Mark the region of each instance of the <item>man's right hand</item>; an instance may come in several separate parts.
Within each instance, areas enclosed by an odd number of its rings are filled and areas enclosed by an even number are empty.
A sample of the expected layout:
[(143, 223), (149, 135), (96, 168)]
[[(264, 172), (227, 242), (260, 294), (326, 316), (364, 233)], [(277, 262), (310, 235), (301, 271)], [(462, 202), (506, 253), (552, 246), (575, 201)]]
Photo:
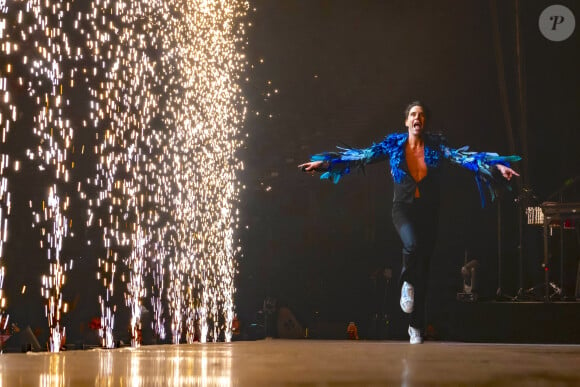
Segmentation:
[(314, 172), (321, 168), (324, 163), (323, 161), (315, 161), (313, 162), (309, 162), (298, 165), (299, 166), (297, 167), (302, 169), (302, 171), (309, 172), (313, 173)]

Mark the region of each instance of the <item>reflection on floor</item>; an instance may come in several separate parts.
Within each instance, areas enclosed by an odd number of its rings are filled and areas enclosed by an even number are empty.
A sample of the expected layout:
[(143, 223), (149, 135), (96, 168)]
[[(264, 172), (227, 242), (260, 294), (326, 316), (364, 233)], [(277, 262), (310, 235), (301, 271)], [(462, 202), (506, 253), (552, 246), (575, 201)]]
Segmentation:
[(8, 354), (0, 355), (0, 386), (36, 385), (45, 386), (78, 386), (87, 385), (106, 386), (177, 385), (241, 385), (245, 386), (306, 384), (313, 385), (469, 385), (482, 384), (498, 386), (547, 385), (580, 385), (580, 345), (470, 344), (439, 342), (428, 342), (422, 345), (410, 345), (405, 342), (282, 340), (267, 340), (248, 342), (147, 346), (137, 349), (124, 348), (112, 350), (99, 349), (70, 351), (56, 354), (46, 353)]

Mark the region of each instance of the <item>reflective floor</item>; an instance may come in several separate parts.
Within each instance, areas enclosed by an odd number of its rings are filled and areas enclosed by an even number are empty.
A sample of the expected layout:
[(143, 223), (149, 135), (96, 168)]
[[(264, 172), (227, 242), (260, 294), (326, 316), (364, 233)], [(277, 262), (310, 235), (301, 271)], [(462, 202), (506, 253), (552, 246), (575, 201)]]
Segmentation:
[(421, 385), (566, 386), (580, 385), (580, 345), (537, 345), (471, 344), (432, 342), (413, 346), (402, 342), (274, 340), (252, 342), (218, 343), (186, 345), (145, 346), (139, 349), (93, 350), (79, 350), (54, 354), (46, 353), (6, 354), (0, 355), (0, 386), (85, 386), (212, 385), (222, 386), (235, 385), (249, 386), (262, 385), (403, 385), (408, 386)]

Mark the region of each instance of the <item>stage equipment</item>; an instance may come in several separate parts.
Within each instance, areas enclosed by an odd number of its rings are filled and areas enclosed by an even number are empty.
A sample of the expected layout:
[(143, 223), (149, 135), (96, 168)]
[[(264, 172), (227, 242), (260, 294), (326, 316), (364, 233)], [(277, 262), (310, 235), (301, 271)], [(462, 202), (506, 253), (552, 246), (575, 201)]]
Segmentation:
[(359, 340), (358, 332), (358, 328), (355, 323), (355, 322), (350, 321), (347, 327), (347, 331), (348, 339), (353, 340)]
[(21, 350), (23, 352), (32, 352), (30, 351), (39, 352), (43, 350), (32, 330), (30, 326), (28, 326), (20, 332)]
[(278, 312), (277, 327), (278, 337), (284, 339), (300, 339), (305, 338), (305, 330), (302, 326), (298, 321), (290, 309), (286, 307), (280, 307)]
[(546, 302), (550, 301), (550, 283), (549, 246), (548, 229), (550, 229), (550, 237), (554, 227), (560, 227), (560, 272), (561, 300), (566, 298), (564, 283), (564, 236), (563, 232), (566, 226), (570, 227), (573, 222), (580, 221), (580, 202), (571, 202), (567, 203), (559, 202), (545, 202), (541, 205), (544, 216), (543, 228), (544, 250), (544, 260), (542, 266), (544, 270), (544, 298)]
[(543, 225), (544, 219), (544, 214), (543, 214), (541, 206), (535, 206), (531, 207), (527, 207), (525, 211), (526, 216), (528, 225)]
[(526, 290), (525, 292), (524, 287), (524, 235), (523, 237), (524, 230), (523, 219), (525, 210), (525, 216), (528, 224), (540, 225), (543, 221), (543, 213), (541, 207), (537, 206), (539, 200), (531, 188), (523, 187), (519, 195), (513, 200), (517, 203), (518, 209), (518, 215), (519, 219), (518, 223), (519, 229), (519, 235), (518, 256), (519, 260), (518, 275), (518, 291), (515, 299), (520, 300), (527, 298)]
[(457, 293), (457, 300), (465, 302), (473, 302), (477, 301), (478, 297), (477, 290), (477, 284), (476, 275), (479, 264), (477, 260), (473, 260), (467, 261), (467, 255), (468, 257), (467, 250), (465, 253), (464, 264), (461, 269), (461, 273), (463, 280), (463, 285), (462, 292)]

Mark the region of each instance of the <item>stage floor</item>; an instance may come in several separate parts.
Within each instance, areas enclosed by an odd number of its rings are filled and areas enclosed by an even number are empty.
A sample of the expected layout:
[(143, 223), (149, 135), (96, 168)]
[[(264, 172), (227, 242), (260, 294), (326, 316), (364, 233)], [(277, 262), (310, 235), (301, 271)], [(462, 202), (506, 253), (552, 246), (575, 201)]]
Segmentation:
[(79, 350), (57, 353), (11, 353), (0, 355), (0, 386), (68, 386), (217, 385), (221, 386), (290, 385), (476, 385), (510, 386), (580, 385), (580, 345), (470, 344), (443, 342), (428, 342), (422, 345), (413, 345), (403, 342), (285, 340), (267, 339), (261, 341), (247, 342), (144, 346), (138, 349), (123, 348), (112, 350)]

